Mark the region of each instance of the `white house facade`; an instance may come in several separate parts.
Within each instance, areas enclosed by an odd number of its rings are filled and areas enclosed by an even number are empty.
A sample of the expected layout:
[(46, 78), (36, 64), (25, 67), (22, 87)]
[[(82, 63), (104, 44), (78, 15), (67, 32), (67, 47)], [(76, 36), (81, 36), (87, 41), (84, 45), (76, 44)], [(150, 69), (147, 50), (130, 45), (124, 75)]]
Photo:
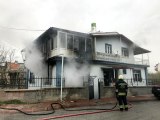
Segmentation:
[[(84, 82), (88, 82), (88, 80), (91, 76), (95, 79), (93, 84), (97, 84), (98, 80), (104, 83), (104, 86), (113, 86), (117, 79), (119, 74), (123, 74), (125, 80), (129, 86), (147, 86), (147, 67), (149, 67), (149, 59), (147, 55), (150, 51), (140, 47), (123, 35), (116, 32), (99, 32), (83, 33), (57, 28), (51, 27), (40, 36), (36, 41), (38, 48), (44, 56), (44, 60), (46, 63), (48, 68), (46, 72), (48, 78), (47, 82), (40, 83), (46, 85), (50, 85), (53, 87), (57, 87), (61, 85), (62, 76), (65, 81), (62, 86), (73, 87), (72, 84), (76, 87), (82, 87)], [(141, 58), (135, 58), (135, 56), (138, 56), (141, 55)], [(72, 70), (68, 69), (72, 67)], [(147, 58), (144, 57), (146, 54)], [(37, 82), (35, 81), (34, 85)]]

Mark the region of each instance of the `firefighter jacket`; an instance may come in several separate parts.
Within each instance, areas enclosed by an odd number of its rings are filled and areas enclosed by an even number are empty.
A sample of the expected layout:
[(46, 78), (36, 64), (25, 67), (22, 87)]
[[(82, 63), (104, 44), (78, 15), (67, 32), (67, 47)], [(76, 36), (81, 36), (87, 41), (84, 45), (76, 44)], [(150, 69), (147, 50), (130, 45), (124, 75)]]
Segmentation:
[(122, 79), (117, 81), (115, 86), (116, 88), (116, 95), (121, 96), (126, 96), (127, 94), (128, 87), (127, 83), (123, 80)]

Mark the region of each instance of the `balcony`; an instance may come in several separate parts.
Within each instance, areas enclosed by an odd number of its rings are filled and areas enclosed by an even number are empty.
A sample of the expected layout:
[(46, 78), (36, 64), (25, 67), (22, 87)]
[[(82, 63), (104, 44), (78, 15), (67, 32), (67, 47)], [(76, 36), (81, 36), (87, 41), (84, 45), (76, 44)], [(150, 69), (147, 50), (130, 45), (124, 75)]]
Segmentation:
[(145, 65), (149, 65), (149, 59), (133, 58), (135, 57), (131, 58), (133, 57), (124, 57), (117, 54), (110, 54), (98, 52), (97, 51), (94, 57), (94, 60), (107, 61), (113, 62), (124, 63), (132, 64)]

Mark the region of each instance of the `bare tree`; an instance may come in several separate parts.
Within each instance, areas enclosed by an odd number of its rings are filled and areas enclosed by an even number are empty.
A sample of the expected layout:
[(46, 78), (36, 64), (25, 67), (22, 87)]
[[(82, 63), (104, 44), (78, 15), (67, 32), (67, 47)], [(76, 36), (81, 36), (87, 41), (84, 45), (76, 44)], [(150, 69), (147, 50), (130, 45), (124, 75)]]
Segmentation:
[(7, 58), (7, 55), (9, 52), (4, 46), (0, 45), (0, 63), (2, 63), (6, 62)]
[(8, 48), (2, 45), (0, 45), (0, 63), (9, 62), (13, 62), (15, 59), (15, 49)]

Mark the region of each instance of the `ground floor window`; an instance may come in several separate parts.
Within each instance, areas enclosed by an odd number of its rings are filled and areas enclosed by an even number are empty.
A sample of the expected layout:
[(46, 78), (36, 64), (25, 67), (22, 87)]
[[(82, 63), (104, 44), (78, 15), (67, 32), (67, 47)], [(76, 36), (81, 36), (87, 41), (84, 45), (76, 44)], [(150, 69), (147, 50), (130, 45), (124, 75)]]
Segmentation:
[(133, 70), (133, 78), (135, 82), (139, 82), (137, 81), (142, 82), (141, 74), (141, 70)]

